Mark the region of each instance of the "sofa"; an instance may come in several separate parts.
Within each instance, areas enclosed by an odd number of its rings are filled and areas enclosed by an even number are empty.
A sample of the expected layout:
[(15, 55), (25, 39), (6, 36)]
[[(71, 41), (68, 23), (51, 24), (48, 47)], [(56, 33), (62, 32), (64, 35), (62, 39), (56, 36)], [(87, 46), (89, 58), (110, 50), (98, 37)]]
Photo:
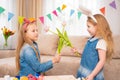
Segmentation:
[[(77, 70), (79, 66), (81, 58), (73, 53), (72, 52), (70, 47), (64, 47), (61, 52), (61, 59), (60, 63), (54, 64), (53, 68), (46, 72), (45, 71), (45, 75), (74, 75), (76, 77)], [(106, 63), (104, 67), (104, 70), (105, 80), (119, 80), (120, 78), (120, 48), (119, 50), (120, 44), (120, 35), (116, 35), (112, 36), (114, 37), (114, 44), (115, 42), (114, 51), (115, 49), (113, 57), (110, 63)], [(41, 62), (44, 62), (49, 60), (53, 58), (53, 57), (56, 53), (57, 49), (57, 45), (59, 45), (57, 43), (59, 39), (58, 36), (54, 35), (42, 34), (39, 36), (38, 42), (37, 40), (41, 56), (40, 59), (41, 57)], [(15, 59), (15, 50), (0, 50), (0, 77), (3, 77), (5, 75), (15, 76), (17, 73), (16, 74)], [(85, 44), (88, 38), (87, 36), (69, 36), (69, 38), (71, 42), (74, 46), (75, 47), (79, 48), (80, 49), (84, 49)]]

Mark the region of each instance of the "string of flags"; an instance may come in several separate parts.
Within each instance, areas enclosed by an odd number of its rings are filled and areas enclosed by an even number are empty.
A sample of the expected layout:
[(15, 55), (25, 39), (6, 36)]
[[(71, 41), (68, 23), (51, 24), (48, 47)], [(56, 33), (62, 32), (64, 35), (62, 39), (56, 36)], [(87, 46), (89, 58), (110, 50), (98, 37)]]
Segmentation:
[[(63, 8), (59, 7), (55, 10), (52, 11), (52, 13), (48, 13), (46, 16), (48, 17), (48, 19), (52, 21), (52, 14), (54, 14), (57, 18), (58, 14), (57, 11), (61, 13), (62, 13), (62, 11), (66, 8), (68, 7), (64, 4), (63, 3), (62, 7)], [(112, 1), (110, 4), (109, 2), (109, 6), (115, 9), (117, 9), (115, 1), (116, 0)], [(103, 7), (99, 9), (100, 12), (105, 15), (106, 11), (106, 7)], [(42, 17), (39, 17), (41, 23), (44, 24), (44, 20), (46, 19), (45, 16), (41, 16)], [(70, 12), (69, 16), (71, 17), (76, 11), (73, 9), (71, 9)], [(77, 16), (79, 20), (82, 14), (82, 12), (78, 11), (77, 12)]]
[[(67, 5), (63, 4), (61, 7), (57, 7), (56, 10), (51, 11), (51, 13), (49, 13), (46, 15), (49, 20), (52, 21), (53, 19), (52, 18), (52, 14), (56, 16), (56, 17), (60, 16), (57, 14), (60, 13), (62, 14), (62, 11), (66, 9), (64, 8), (67, 8)], [(113, 0), (110, 4), (109, 2), (109, 6), (115, 9), (117, 9), (116, 5), (115, 0)], [(15, 15), (11, 12), (8, 12), (8, 21), (10, 21), (14, 16)], [(44, 20), (46, 19), (45, 16), (40, 16), (39, 19), (42, 24), (44, 24), (45, 21)], [(106, 11), (105, 13), (106, 10), (105, 9), (107, 8), (103, 7), (99, 9), (101, 13), (105, 15)], [(69, 14), (70, 18), (76, 11), (77, 10), (71, 9)], [(5, 12), (5, 9), (4, 8), (0, 6), (0, 15)], [(82, 14), (80, 11), (77, 11), (77, 16), (79, 20)], [(24, 18), (19, 16), (19, 22), (20, 24), (24, 21), (22, 19)]]
[[(9, 21), (13, 18), (14, 14), (12, 12), (8, 12), (8, 21)], [(3, 12), (4, 14), (5, 9), (4, 8), (0, 6), (0, 16)]]

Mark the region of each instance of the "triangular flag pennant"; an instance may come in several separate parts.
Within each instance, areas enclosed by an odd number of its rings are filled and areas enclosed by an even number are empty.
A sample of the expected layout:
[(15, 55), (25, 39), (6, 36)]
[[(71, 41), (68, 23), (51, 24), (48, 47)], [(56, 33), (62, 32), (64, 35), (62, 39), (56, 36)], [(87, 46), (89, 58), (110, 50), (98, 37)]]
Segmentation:
[(78, 19), (80, 19), (81, 13), (82, 12), (78, 12)]
[(51, 20), (52, 20), (51, 15), (52, 14), (48, 14), (47, 17)]
[(13, 13), (9, 12), (8, 13), (8, 21), (12, 19), (11, 18), (15, 15)]
[(44, 17), (42, 16), (40, 17), (39, 18), (42, 24), (44, 24)]
[(105, 15), (105, 7), (104, 7), (99, 10)]
[(70, 14), (71, 17), (75, 11), (76, 10), (71, 9)]
[(18, 20), (19, 24), (21, 25), (23, 22), (24, 17), (20, 16), (19, 15)]
[(4, 12), (6, 10), (4, 8), (0, 7), (0, 14)]
[(52, 13), (56, 16), (58, 16), (56, 11), (55, 9)]
[(37, 20), (34, 18), (29, 18), (28, 20), (31, 22), (35, 22)]
[(61, 11), (60, 7), (59, 6), (57, 9), (60, 13)]
[(64, 10), (67, 6), (64, 4), (62, 6), (62, 10)]
[(109, 5), (115, 9), (116, 9), (116, 6), (115, 1), (112, 1)]

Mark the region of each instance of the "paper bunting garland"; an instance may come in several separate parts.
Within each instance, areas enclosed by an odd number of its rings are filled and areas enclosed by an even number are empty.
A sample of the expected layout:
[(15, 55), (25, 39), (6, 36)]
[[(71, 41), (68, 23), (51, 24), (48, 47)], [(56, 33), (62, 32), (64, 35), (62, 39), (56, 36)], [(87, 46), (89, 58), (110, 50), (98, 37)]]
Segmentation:
[(43, 25), (44, 23), (44, 17), (43, 16), (38, 18), (40, 19), (40, 20)]
[(116, 6), (115, 1), (113, 1), (109, 4), (112, 8), (116, 9)]
[[(76, 13), (77, 13), (77, 16), (79, 20), (82, 14), (89, 16), (93, 17), (91, 16), (93, 15), (91, 10), (87, 9), (87, 8), (80, 5), (79, 8)], [(62, 9), (63, 10), (67, 7), (64, 3), (61, 7), (57, 7), (57, 9), (52, 11), (52, 12), (46, 15), (51, 22), (52, 20), (52, 15), (50, 14), (53, 14), (58, 17), (58, 15), (59, 17), (58, 12), (62, 13)], [(114, 8), (116, 9), (116, 6), (115, 1), (116, 0), (112, 1), (109, 5)], [(69, 14), (71, 18), (71, 16), (75, 13), (75, 10), (73, 9), (71, 9)], [(100, 12), (105, 15), (105, 7), (102, 8), (98, 10), (102, 11)], [(44, 25), (44, 16), (42, 16), (41, 18), (40, 16), (40, 20)]]
[(4, 8), (0, 7), (0, 14), (4, 12), (6, 10)]
[(105, 15), (105, 7), (104, 7), (99, 10)]
[(57, 9), (61, 14), (61, 10), (59, 6)]
[(8, 12), (8, 21), (12, 20), (10, 19), (15, 15), (12, 13)]
[(52, 13), (56, 16), (58, 16), (57, 12), (56, 11), (55, 9)]
[(52, 20), (51, 15), (52, 14), (48, 14), (47, 17), (51, 20)]
[(62, 10), (64, 10), (67, 6), (64, 4), (62, 6)]
[(71, 17), (75, 11), (76, 10), (71, 9), (70, 14)]

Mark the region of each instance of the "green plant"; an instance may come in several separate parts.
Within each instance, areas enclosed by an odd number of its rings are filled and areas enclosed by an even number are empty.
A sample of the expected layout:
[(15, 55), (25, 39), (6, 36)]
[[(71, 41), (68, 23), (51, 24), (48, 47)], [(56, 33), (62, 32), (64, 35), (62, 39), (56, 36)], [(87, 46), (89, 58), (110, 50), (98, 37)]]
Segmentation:
[[(56, 27), (57, 33), (54, 32), (49, 29), (49, 27), (46, 27), (45, 30), (46, 32), (50, 31), (51, 33), (56, 34), (59, 38), (57, 50), (57, 53), (60, 54), (62, 49), (64, 46), (68, 46), (72, 48), (74, 48), (72, 44), (69, 39), (67, 32), (65, 29), (66, 23), (64, 23), (66, 22), (62, 23), (62, 31), (61, 31), (57, 28)], [(80, 56), (78, 52), (75, 52), (76, 55)]]

